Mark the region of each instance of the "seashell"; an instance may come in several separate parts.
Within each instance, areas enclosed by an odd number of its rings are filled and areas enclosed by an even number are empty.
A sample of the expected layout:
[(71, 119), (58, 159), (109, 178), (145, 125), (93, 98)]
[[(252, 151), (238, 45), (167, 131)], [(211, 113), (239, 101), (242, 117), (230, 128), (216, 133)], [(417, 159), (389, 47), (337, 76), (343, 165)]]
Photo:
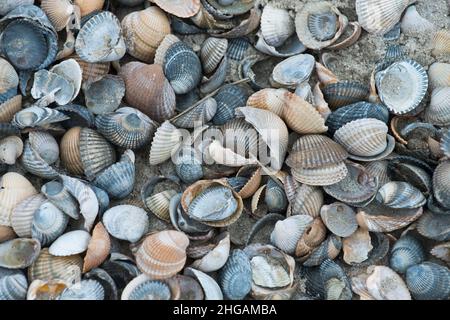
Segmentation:
[(329, 205), (323, 205), (320, 211), (320, 215), (325, 226), (334, 234), (341, 237), (348, 237), (354, 233), (357, 229), (358, 225), (355, 217), (355, 213), (352, 208), (342, 203), (335, 202)]
[(230, 253), (230, 256), (224, 266), (221, 270), (219, 276), (219, 283), (226, 298), (232, 300), (243, 300), (251, 290), (252, 286), (252, 268), (248, 256), (242, 250), (236, 249)]
[(346, 263), (350, 265), (355, 264), (359, 264), (365, 261), (369, 258), (369, 254), (372, 250), (373, 246), (371, 242), (371, 238), (368, 230), (362, 228), (358, 228), (354, 233), (347, 237), (343, 239), (342, 244), (343, 254), (343, 258)]
[(130, 281), (127, 285), (122, 293), (121, 300), (171, 300), (173, 293), (171, 292), (173, 289), (170, 284), (171, 278), (167, 281), (153, 280), (145, 274), (142, 274)]
[(417, 108), (423, 99), (428, 89), (428, 76), (424, 68), (414, 60), (407, 59), (402, 61), (396, 62), (383, 71), (376, 73), (376, 85), (380, 99), (393, 114), (405, 114)]
[(174, 35), (169, 33), (169, 34), (165, 35), (160, 43), (157, 48), (155, 54), (154, 60), (154, 64), (160, 65), (163, 66), (164, 64), (166, 54), (168, 49), (174, 44), (180, 41), (181, 41), (178, 37)]
[(111, 145), (97, 132), (88, 128), (73, 127), (65, 133), (61, 141), (60, 147), (61, 159), (62, 163), (71, 173), (79, 175), (84, 173), (90, 180), (100, 172), (114, 163), (116, 159), (115, 151)]
[(181, 18), (188, 18), (193, 16), (197, 14), (200, 9), (201, 5), (199, 0), (190, 0), (186, 1), (174, 0), (155, 0), (151, 2), (153, 2), (166, 12)]
[(39, 209), (40, 205), (46, 201), (45, 197), (40, 194), (32, 195), (19, 203), (15, 206), (11, 214), (11, 224), (14, 231), (19, 237), (31, 237), (31, 230), (33, 218), (35, 211)]
[(131, 150), (126, 150), (122, 156), (120, 161), (107, 168), (103, 171), (94, 179), (93, 183), (104, 190), (113, 198), (122, 199), (129, 195), (133, 190), (135, 182), (135, 164), (134, 166), (135, 156)]
[(192, 218), (208, 225), (215, 226), (224, 224), (228, 225), (237, 220), (242, 212), (243, 205), (242, 200), (238, 194), (228, 187), (222, 182), (218, 180), (214, 181), (200, 180), (187, 189), (183, 194), (182, 201), (183, 208), (188, 214)]
[(7, 14), (9, 12), (17, 7), (24, 5), (32, 5), (34, 1), (35, 0), (4, 0), (0, 6), (0, 15), (3, 16)]
[(90, 63), (83, 60), (77, 55), (73, 55), (69, 57), (76, 60), (82, 70), (82, 81), (84, 84), (88, 84), (92, 82), (95, 82), (100, 80), (109, 73), (110, 66), (110, 62), (104, 62)]
[(182, 148), (177, 155), (176, 159), (173, 159), (175, 164), (175, 169), (177, 174), (183, 182), (188, 183), (192, 183), (199, 180), (203, 177), (203, 169), (201, 160), (198, 157), (194, 149), (189, 147), (190, 148)]
[(382, 104), (377, 104), (366, 102), (358, 102), (356, 103), (341, 107), (331, 113), (328, 117), (325, 123), (328, 127), (329, 132), (333, 134), (340, 128), (346, 124), (352, 121), (366, 118), (370, 118), (377, 119), (385, 123), (387, 123), (389, 119), (389, 110)]
[(35, 261), (38, 256), (41, 249), (40, 243), (36, 239), (20, 238), (15, 239), (0, 243), (0, 267), (11, 269), (23, 269), (28, 267)]
[(0, 69), (1, 73), (0, 80), (0, 102), (3, 103), (17, 94), (17, 88), (19, 84), (19, 77), (13, 66), (6, 60), (2, 58), (0, 61)]
[(43, 0), (41, 3), (41, 7), (43, 11), (44, 11), (54, 27), (55, 27), (56, 31), (60, 31), (64, 29), (68, 24), (71, 17), (74, 12), (74, 8), (71, 2), (67, 0), (62, 1), (48, 0)]
[(396, 209), (396, 208), (401, 209), (411, 209), (420, 207), (424, 205), (426, 201), (426, 199), (419, 189), (406, 182), (392, 181), (394, 182), (389, 182), (381, 187), (378, 191), (376, 198), (379, 202), (389, 207)]
[(77, 254), (86, 251), (89, 242), (91, 238), (90, 234), (83, 230), (77, 230), (68, 232), (59, 237), (53, 242), (49, 248), (49, 254), (56, 256), (68, 256)]
[(107, 272), (113, 280), (114, 283), (116, 284), (117, 290), (123, 290), (126, 286), (133, 278), (139, 276), (140, 272), (134, 264), (127, 262), (129, 260), (106, 260), (102, 265), (102, 269)]
[(346, 274), (342, 268), (337, 264), (331, 260), (325, 260), (319, 267), (321, 279), (324, 287), (324, 298), (327, 300), (351, 300), (353, 295), (352, 294), (351, 285), (349, 280)]
[(281, 88), (277, 89), (271, 88), (266, 88), (256, 92), (249, 97), (246, 103), (247, 106), (263, 109), (270, 111), (281, 117), (283, 113), (283, 109), (285, 108), (285, 96), (288, 90)]
[(376, 178), (369, 175), (365, 167), (355, 163), (347, 163), (348, 174), (344, 179), (337, 183), (332, 185), (324, 186), (324, 191), (336, 199), (352, 206), (360, 206), (367, 202), (369, 202), (375, 197), (378, 186), (378, 182)]
[(202, 68), (200, 60), (193, 50), (188, 45), (181, 41), (175, 43), (167, 49), (163, 67), (164, 73), (173, 89), (176, 94), (184, 94), (194, 89), (200, 82), (202, 74)]
[(388, 128), (386, 124), (380, 120), (367, 118), (369, 119), (362, 119), (354, 120), (346, 124), (337, 130), (334, 135), (334, 140), (344, 147), (348, 152), (350, 158), (361, 161), (370, 161), (383, 159), (391, 153), (395, 146), (395, 139), (387, 134)]
[(448, 43), (450, 39), (450, 34), (446, 31), (448, 30), (437, 30), (432, 37), (431, 41), (432, 55), (436, 57), (442, 54), (447, 54), (449, 51), (448, 47)]
[(99, 213), (101, 214), (109, 208), (110, 199), (106, 191), (93, 185), (90, 185), (91, 189), (93, 190), (96, 197), (98, 201), (99, 205)]
[(119, 74), (124, 80), (126, 85), (125, 98), (129, 105), (138, 109), (155, 121), (162, 122), (173, 116), (175, 112), (175, 94), (169, 82), (164, 75), (162, 67), (158, 65), (148, 65), (138, 62), (130, 62), (121, 67)]
[(291, 173), (298, 182), (306, 184), (312, 186), (321, 186), (332, 185), (344, 180), (348, 173), (347, 165), (343, 162), (339, 162), (341, 163), (330, 165), (324, 166), (316, 168), (300, 168), (302, 169), (294, 168), (291, 171)]
[(166, 35), (170, 34), (171, 29), (169, 20), (164, 12), (156, 6), (152, 6), (140, 11), (133, 11), (124, 17), (121, 24), (122, 26), (126, 45), (128, 53), (134, 57), (145, 62), (149, 62), (153, 60), (156, 51)]
[(108, 209), (103, 215), (102, 221), (107, 231), (115, 238), (132, 242), (136, 242), (148, 231), (149, 225), (147, 214), (144, 210), (138, 207), (130, 205), (120, 205)]
[(113, 112), (118, 108), (125, 94), (125, 83), (121, 77), (108, 74), (97, 80), (89, 82), (83, 87), (86, 102), (86, 106), (92, 113), (101, 115)]
[(80, 105), (74, 104), (69, 104), (64, 106), (60, 106), (55, 109), (61, 112), (67, 116), (71, 118), (60, 123), (64, 128), (69, 129), (76, 126), (83, 127), (90, 127), (90, 128), (94, 127), (95, 119), (93, 113), (85, 107)]
[(342, 248), (342, 243), (341, 238), (334, 235), (329, 235), (324, 241), (309, 254), (303, 264), (306, 267), (317, 266), (327, 259), (334, 260), (340, 252)]
[(313, 249), (317, 247), (325, 240), (327, 229), (323, 223), (320, 217), (315, 218), (309, 228), (305, 231), (303, 235), (300, 239), (295, 250), (295, 257), (307, 257), (311, 253)]
[(414, 299), (419, 300), (447, 300), (450, 293), (450, 286), (449, 282), (450, 276), (450, 270), (447, 268), (431, 262), (423, 262), (423, 263), (412, 266), (406, 270), (406, 283)]
[(80, 8), (81, 12), (81, 16), (87, 16), (92, 13), (101, 10), (103, 7), (105, 0), (74, 0), (74, 4), (78, 6)]
[(373, 202), (363, 208), (359, 208), (356, 216), (359, 226), (373, 232), (389, 232), (404, 228), (419, 218), (423, 213), (423, 209), (422, 207), (415, 209), (393, 209)]
[(176, 126), (182, 128), (194, 128), (205, 124), (213, 118), (216, 113), (217, 109), (217, 101), (213, 98), (207, 98), (205, 101), (199, 104), (191, 110), (185, 113), (180, 113), (175, 117), (171, 119), (172, 123)]
[(76, 39), (75, 48), (77, 55), (83, 60), (90, 63), (105, 62), (114, 61), (118, 60), (124, 56), (126, 52), (126, 47), (125, 42), (122, 36), (121, 28), (119, 20), (110, 12), (104, 11), (94, 15), (87, 20), (81, 28)]
[(440, 204), (446, 208), (450, 208), (449, 193), (450, 191), (448, 177), (450, 172), (449, 169), (450, 161), (444, 161), (439, 164), (436, 168), (433, 175), (433, 193), (435, 198)]
[(296, 16), (295, 23), (297, 34), (300, 40), (307, 48), (315, 50), (320, 50), (333, 44), (342, 34), (348, 23), (348, 19), (340, 13), (338, 9), (329, 3), (324, 1), (322, 1), (315, 3), (307, 3)]
[(430, 104), (428, 108), (427, 107), (424, 114), (426, 121), (434, 125), (441, 126), (447, 126), (450, 122), (450, 120), (447, 114), (449, 107), (449, 96), (450, 92), (449, 88), (445, 87), (439, 87), (432, 92), (431, 97)]
[(56, 140), (53, 136), (46, 132), (42, 131), (31, 131), (29, 134), (29, 141), (32, 148), (36, 151), (40, 158), (42, 158), (46, 163), (51, 164), (55, 163), (59, 157), (59, 149), (58, 144)]
[(225, 82), (228, 72), (230, 65), (229, 59), (225, 56), (221, 61), (215, 71), (208, 77), (204, 76), (201, 81), (200, 92), (204, 94), (210, 93), (219, 88)]
[(5, 123), (9, 122), (13, 119), (14, 115), (22, 109), (22, 97), (21, 95), (17, 95), (2, 103), (0, 103), (0, 121)]
[(3, 175), (0, 179), (0, 225), (7, 226), (11, 226), (11, 215), (15, 207), (21, 202), (31, 196), (37, 194), (37, 192), (33, 186), (26, 178), (19, 174), (14, 172), (10, 172)]
[(308, 229), (311, 225), (313, 221), (313, 217), (306, 215), (294, 215), (276, 223), (270, 237), (271, 243), (278, 248), (288, 254), (293, 254), (296, 250), (297, 244), (304, 234)]
[(431, 251), (430, 252), (433, 256), (447, 262), (448, 265), (450, 261), (450, 249), (449, 242), (447, 242), (445, 243), (439, 244), (433, 247)]
[(209, 37), (211, 38), (206, 39), (202, 45), (200, 53), (200, 57), (203, 67), (203, 71), (207, 74), (211, 74), (218, 66), (225, 55), (227, 51), (228, 47), (228, 40), (222, 38)]
[(258, 218), (266, 217), (268, 213), (267, 204), (261, 200), (263, 200), (263, 199), (262, 195), (267, 185), (262, 185), (253, 195), (251, 201), (251, 213)]
[(361, 0), (356, 0), (356, 10), (358, 17), (358, 21), (367, 32), (379, 35), (383, 35), (394, 27), (399, 22), (403, 12), (413, 1), (407, 0), (397, 0), (393, 1), (377, 0), (371, 0), (367, 1)]
[(111, 243), (109, 235), (103, 224), (100, 222), (94, 227), (93, 231), (92, 236), (89, 242), (86, 254), (84, 258), (83, 268), (82, 272), (85, 273), (97, 267), (103, 263), (109, 255), (111, 247)]
[(50, 202), (60, 209), (70, 217), (74, 219), (79, 219), (79, 209), (77, 201), (73, 198), (65, 187), (58, 181), (54, 180), (47, 183), (42, 186), (41, 191)]
[(22, 129), (29, 127), (44, 127), (50, 124), (59, 122), (69, 119), (64, 114), (56, 110), (43, 107), (31, 106), (16, 113), (11, 123)]
[(22, 140), (18, 137), (14, 136), (10, 136), (1, 140), (0, 141), (0, 162), (6, 164), (11, 165), (15, 164), (17, 158), (22, 154), (23, 148), (23, 144)]
[(14, 239), (17, 236), (13, 229), (13, 228), (5, 226), (0, 226), (0, 242), (3, 242)]
[[(167, 179), (161, 176), (157, 176), (149, 179), (144, 185), (141, 190), (141, 197), (142, 201), (148, 209), (160, 219), (167, 221), (169, 221), (170, 217), (169, 209), (170, 207), (170, 199), (175, 196), (178, 192), (179, 187), (175, 182), (170, 179)], [(160, 190), (159, 183), (170, 183), (170, 186), (165, 185), (163, 190)]]
[(38, 280), (33, 281), (30, 285), (28, 289), (27, 296), (27, 300), (56, 300), (62, 291), (67, 287), (67, 282), (60, 280), (43, 281), (38, 279)]
[(295, 33), (295, 29), (294, 22), (289, 13), (287, 9), (281, 9), (274, 7), (269, 4), (264, 7), (261, 17), (261, 34), (265, 41), (269, 46), (278, 47), (282, 45), (283, 43)]
[(69, 219), (70, 218), (66, 215), (50, 202), (46, 201), (47, 202), (42, 203), (38, 209), (34, 213), (31, 228), (31, 232), (32, 238), (37, 239), (41, 244), (43, 246), (49, 245), (51, 243), (63, 233), (67, 226)]
[(205, 273), (195, 269), (188, 267), (184, 269), (184, 274), (191, 276), (197, 280), (201, 286), (204, 292), (204, 296), (205, 300), (223, 300), (223, 295), (220, 287), (214, 279)]
[[(267, 43), (265, 39), (262, 30), (257, 33), (258, 39), (254, 48), (265, 54), (277, 57), (285, 58), (300, 54), (306, 51), (307, 48), (301, 43), (299, 39), (295, 33), (290, 36), (283, 44), (277, 47), (272, 46)], [(280, 33), (280, 30), (276, 31)]]
[(214, 97), (217, 103), (217, 110), (212, 120), (214, 124), (218, 125), (222, 125), (235, 117), (235, 112), (236, 108), (240, 107), (245, 105), (246, 100), (248, 96), (244, 88), (236, 85), (227, 85), (219, 90), (217, 94)]
[(411, 300), (411, 296), (407, 286), (401, 277), (391, 269), (387, 267), (383, 266), (373, 266), (373, 270), (366, 280), (366, 285), (369, 293), (377, 300)]
[(390, 267), (395, 271), (403, 275), (409, 267), (422, 263), (425, 259), (425, 251), (421, 243), (418, 239), (414, 237), (409, 235), (405, 235), (400, 238), (394, 245), (392, 248), (390, 260)]
[(388, 170), (388, 166), (391, 164), (386, 161), (387, 160), (376, 160), (378, 161), (368, 162), (365, 166), (366, 170), (370, 176), (377, 177), (379, 186), (382, 186), (391, 181)]
[(450, 64), (438, 62), (435, 62), (429, 66), (428, 73), (430, 89), (433, 91), (438, 88), (441, 87), (446, 87), (450, 86)]
[(445, 241), (450, 240), (450, 215), (443, 215), (435, 214), (431, 212), (425, 212), (418, 222), (417, 227), (417, 231), (423, 236), (429, 239), (432, 239), (438, 241)]
[(288, 58), (277, 64), (273, 70), (272, 73), (271, 79), (276, 86), (289, 87), (295, 87), (299, 84), (304, 82), (308, 80), (315, 66), (315, 61), (314, 57), (308, 54), (300, 54)]
[(228, 232), (224, 232), (216, 238), (218, 241), (214, 248), (201, 258), (193, 262), (191, 267), (199, 270), (205, 272), (209, 272), (216, 271), (222, 268), (228, 260), (230, 252), (230, 236)]
[(84, 274), (84, 279), (92, 279), (97, 281), (103, 286), (105, 293), (105, 300), (118, 300), (118, 289), (116, 284), (115, 283), (113, 278), (104, 270), (100, 268), (95, 268), (88, 272), (89, 273)]
[(246, 199), (252, 196), (256, 191), (259, 187), (261, 183), (261, 168), (257, 167), (251, 165), (249, 166), (244, 166), (237, 172), (236, 177), (244, 177), (248, 179), (241, 189), (238, 192), (242, 199)]
[(261, 138), (270, 150), (270, 161), (272, 169), (277, 170), (281, 168), (287, 150), (288, 136), (288, 131), (286, 126), (282, 120), (277, 115), (265, 110), (249, 107), (236, 108), (236, 115), (239, 117), (244, 117), (245, 121), (252, 125), (256, 131), (260, 134)]
[(179, 300), (204, 300), (204, 294), (203, 290), (198, 281), (191, 277), (182, 275), (178, 275), (173, 278), (173, 280), (180, 289), (180, 295)]
[(58, 172), (41, 158), (39, 155), (32, 147), (29, 139), (26, 139), (24, 146), (23, 155), (21, 159), (21, 163), (25, 170), (37, 176), (42, 177), (48, 179), (52, 179), (58, 177)]
[[(183, 35), (198, 34), (203, 32), (204, 31), (195, 25), (190, 23), (189, 23), (183, 19), (179, 18), (175, 16), (171, 16), (171, 25), (173, 32), (179, 34)], [(204, 22), (203, 17), (204, 19), (203, 15), (201, 18), (201, 22)], [(200, 9), (200, 11), (204, 10)]]
[(288, 127), (298, 133), (302, 134), (306, 134), (321, 133), (326, 132), (328, 128), (325, 125), (325, 120), (317, 110), (309, 103), (298, 96), (289, 92), (284, 95), (286, 104), (282, 116)]
[(23, 273), (19, 271), (14, 271), (7, 269), (0, 268), (0, 300), (25, 300), (28, 286), (27, 279)]
[(186, 249), (189, 244), (189, 240), (185, 234), (181, 232), (171, 230), (167, 230), (152, 234), (146, 237), (136, 254), (136, 264), (140, 270), (153, 279), (163, 279), (168, 278), (176, 274), (183, 269), (186, 259)]
[(168, 121), (165, 121), (157, 130), (154, 136), (151, 146), (149, 157), (149, 161), (151, 165), (159, 164), (169, 159), (172, 155), (176, 153), (180, 145), (182, 134), (180, 130), (179, 130)]
[(320, 210), (324, 202), (323, 193), (321, 189), (316, 187), (303, 184), (297, 190), (294, 198), (292, 204), (292, 215), (303, 215), (305, 214), (315, 218), (319, 216)]
[(409, 6), (406, 10), (401, 22), (401, 30), (405, 35), (412, 36), (417, 36), (419, 37), (424, 35), (433, 33), (436, 27), (429, 21), (420, 15), (417, 10), (415, 5)]
[(288, 205), (288, 201), (284, 189), (283, 185), (280, 186), (280, 182), (276, 181), (272, 178), (268, 180), (268, 182), (265, 191), (265, 202), (267, 205), (269, 211), (274, 212), (284, 212)]
[(58, 298), (58, 300), (104, 300), (104, 290), (102, 286), (98, 281), (94, 280), (81, 280), (80, 282), (65, 289), (61, 293)]
[(323, 94), (326, 101), (331, 109), (335, 109), (340, 107), (345, 106), (359, 102), (368, 98), (369, 94), (369, 91), (367, 86), (355, 81), (339, 81), (332, 83), (327, 83), (322, 89)]

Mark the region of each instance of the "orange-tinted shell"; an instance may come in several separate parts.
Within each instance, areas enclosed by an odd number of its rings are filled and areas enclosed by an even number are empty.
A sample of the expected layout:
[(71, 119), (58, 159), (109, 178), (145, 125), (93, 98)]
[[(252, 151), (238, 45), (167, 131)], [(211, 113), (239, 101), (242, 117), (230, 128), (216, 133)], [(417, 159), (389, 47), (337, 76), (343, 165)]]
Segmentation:
[(103, 7), (105, 0), (74, 0), (74, 4), (77, 5), (80, 9), (82, 17), (83, 16), (87, 15), (92, 12), (97, 10), (101, 10)]
[(285, 102), (284, 97), (287, 91), (287, 90), (282, 88), (278, 89), (270, 88), (266, 88), (252, 94), (247, 101), (247, 106), (251, 106), (257, 108), (268, 110), (276, 114), (281, 117), (284, 109), (286, 105)]
[(22, 95), (18, 95), (6, 101), (2, 104), (0, 106), (0, 122), (10, 122), (13, 118), (16, 113), (22, 109)]
[(75, 55), (68, 57), (75, 59), (79, 64), (82, 71), (82, 79), (83, 83), (95, 82), (101, 79), (109, 73), (110, 66), (110, 62), (105, 62), (91, 63), (81, 60), (79, 56)]
[(80, 156), (79, 149), (79, 145), (80, 141), (79, 139), (81, 127), (73, 127), (65, 133), (61, 141), (60, 148), (60, 153), (61, 159), (63, 166), (69, 170), (72, 174), (81, 175), (83, 174), (83, 169)]
[(201, 5), (199, 0), (153, 0), (152, 2), (156, 3), (160, 7), (165, 11), (169, 13), (182, 18), (186, 18), (191, 17), (195, 15), (199, 12)]
[(87, 272), (92, 269), (97, 267), (104, 262), (110, 253), (111, 243), (109, 235), (107, 231), (100, 221), (93, 230), (92, 236), (87, 249), (86, 255), (84, 258), (83, 273)]
[(0, 243), (16, 238), (16, 235), (11, 227), (3, 226), (0, 225)]

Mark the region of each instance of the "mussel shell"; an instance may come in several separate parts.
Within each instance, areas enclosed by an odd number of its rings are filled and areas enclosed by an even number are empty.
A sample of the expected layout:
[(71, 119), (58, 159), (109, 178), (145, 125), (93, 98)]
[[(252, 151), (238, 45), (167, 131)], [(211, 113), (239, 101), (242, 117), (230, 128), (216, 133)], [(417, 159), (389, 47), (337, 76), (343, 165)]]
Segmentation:
[(418, 300), (447, 300), (450, 294), (450, 270), (447, 268), (431, 262), (426, 262), (409, 267), (406, 273), (406, 283), (413, 297)]
[(397, 272), (402, 274), (406, 272), (409, 267), (422, 263), (425, 259), (425, 251), (422, 244), (419, 239), (409, 235), (405, 235), (396, 242), (392, 248), (391, 252), (390, 263), (390, 267)]
[(252, 287), (252, 268), (248, 257), (242, 250), (236, 249), (231, 252), (231, 253), (225, 265), (221, 270), (219, 276), (219, 283), (226, 298), (232, 300), (241, 300), (247, 296)]

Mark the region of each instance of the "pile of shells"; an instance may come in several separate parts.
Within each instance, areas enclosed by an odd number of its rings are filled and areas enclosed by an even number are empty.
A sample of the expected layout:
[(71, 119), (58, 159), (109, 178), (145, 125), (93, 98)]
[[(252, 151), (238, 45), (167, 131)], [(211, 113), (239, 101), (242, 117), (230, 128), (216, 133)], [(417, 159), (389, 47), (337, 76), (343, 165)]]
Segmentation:
[[(279, 5), (278, 1), (231, 0), (118, 0), (112, 1), (52, 0), (5, 1), (0, 6), (0, 300), (175, 300), (312, 299), (345, 300), (450, 299), (450, 64), (438, 61), (428, 66), (411, 59), (400, 44), (400, 37), (431, 35), (431, 52), (436, 57), (450, 53), (450, 30), (442, 30), (423, 17), (410, 0), (355, 0), (354, 22), (330, 1), (300, 1), (293, 7)], [(353, 46), (364, 32), (383, 39), (387, 47), (384, 58), (365, 67), (373, 71), (370, 83), (338, 78), (329, 67), (327, 55)]]

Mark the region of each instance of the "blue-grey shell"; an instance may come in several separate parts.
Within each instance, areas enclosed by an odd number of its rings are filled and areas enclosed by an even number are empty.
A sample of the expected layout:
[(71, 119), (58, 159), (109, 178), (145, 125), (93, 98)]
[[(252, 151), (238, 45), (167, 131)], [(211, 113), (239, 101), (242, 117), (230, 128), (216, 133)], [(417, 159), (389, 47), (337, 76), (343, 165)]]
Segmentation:
[(239, 192), (246, 184), (249, 180), (248, 178), (244, 177), (232, 177), (227, 179), (228, 184), (232, 187), (234, 191)]
[(251, 45), (249, 41), (245, 38), (241, 37), (238, 38), (230, 39), (227, 51), (227, 57), (233, 60), (237, 61), (241, 61), (243, 58), (247, 50)]
[(109, 208), (109, 205), (110, 201), (108, 193), (104, 190), (103, 189), (93, 185), (90, 185), (96, 196), (99, 203), (99, 213), (101, 214)]
[(174, 32), (178, 34), (186, 35), (202, 33), (204, 32), (202, 29), (192, 24), (187, 23), (187, 22), (182, 19), (175, 16), (171, 16), (171, 27), (173, 31)]
[(26, 299), (28, 285), (26, 276), (19, 270), (15, 270), (0, 268), (0, 300), (22, 300)]
[(326, 126), (328, 126), (329, 132), (332, 134), (344, 125), (352, 121), (365, 118), (374, 118), (387, 123), (389, 119), (389, 111), (384, 105), (380, 104), (376, 104), (362, 101), (356, 103), (339, 108), (331, 113), (328, 117), (326, 121)]
[(101, 79), (89, 84), (84, 90), (86, 106), (90, 111), (96, 114), (103, 114), (115, 111), (119, 106), (125, 94), (125, 82), (120, 76), (106, 75)]
[(161, 281), (155, 280), (149, 280), (140, 284), (130, 293), (129, 300), (171, 300), (171, 292), (169, 286), (165, 283)]
[(417, 300), (445, 300), (449, 299), (450, 293), (450, 270), (443, 266), (430, 262), (426, 262), (410, 267), (406, 272), (406, 283), (413, 297)]
[(407, 235), (402, 237), (396, 242), (392, 248), (390, 260), (390, 267), (395, 271), (399, 273), (405, 273), (408, 268), (412, 266), (420, 263), (425, 260), (425, 251), (420, 241), (416, 238), (410, 235)]
[(123, 290), (128, 283), (134, 278), (138, 276), (141, 272), (139, 270), (135, 265), (125, 261), (112, 260), (108, 260), (101, 265), (101, 268), (107, 272), (111, 277), (114, 281), (119, 291)]
[(445, 156), (449, 157), (450, 155), (450, 129), (447, 129), (446, 131), (445, 129), (440, 142), (440, 147)]
[(318, 266), (327, 259), (333, 259), (336, 257), (329, 257), (329, 247), (330, 245), (336, 249), (336, 251), (340, 251), (342, 248), (342, 243), (341, 238), (337, 236), (332, 234), (316, 248), (312, 252), (305, 262), (304, 260), (303, 265), (307, 267)]
[(431, 212), (426, 212), (419, 218), (417, 226), (417, 231), (423, 236), (429, 239), (440, 241), (446, 241), (450, 240), (450, 215), (446, 214), (435, 214)]
[(0, 94), (0, 104), (2, 104), (17, 95), (17, 87), (13, 87), (8, 89), (7, 90)]
[(166, 77), (170, 83), (176, 94), (184, 94), (194, 89), (199, 84), (202, 77), (202, 68), (200, 59), (192, 49), (188, 45), (181, 41), (179, 41), (172, 45), (167, 51), (165, 57), (163, 69)]
[(76, 283), (70, 287), (65, 289), (58, 298), (58, 300), (104, 300), (104, 289), (98, 281), (94, 280), (82, 280), (78, 283)]
[(328, 84), (323, 89), (324, 98), (328, 103), (331, 108), (337, 108), (358, 102), (366, 99), (369, 95), (369, 90), (368, 86), (355, 81), (340, 81), (340, 82)]
[(394, 41), (399, 39), (400, 38), (401, 30), (401, 22), (397, 22), (393, 27), (393, 28), (386, 32), (383, 36), (383, 40), (386, 41)]
[(252, 286), (252, 270), (250, 261), (247, 255), (241, 249), (236, 249), (231, 252), (226, 263), (219, 273), (219, 283), (223, 293), (226, 298), (232, 300), (241, 300), (245, 298), (250, 291)]
[(190, 107), (200, 100), (201, 99), (198, 90), (195, 89), (185, 94), (180, 95), (176, 95), (176, 110), (180, 112), (181, 112)]
[(39, 155), (32, 147), (28, 138), (24, 144), (23, 153), (21, 159), (21, 163), (25, 170), (37, 176), (48, 179), (52, 179), (58, 177), (59, 173), (39, 156)]
[(200, 221), (221, 221), (226, 219), (233, 215), (238, 208), (238, 202), (235, 198), (230, 188), (222, 186), (214, 186), (206, 189), (195, 197), (195, 198), (190, 204), (188, 210), (189, 216)]
[(0, 136), (1, 138), (6, 137), (12, 135), (18, 135), (20, 134), (20, 130), (19, 129), (16, 125), (9, 123), (0, 123)]
[(70, 118), (63, 113), (54, 109), (43, 107), (32, 106), (28, 108), (23, 109), (15, 114), (13, 119), (11, 123), (21, 129), (28, 127), (42, 127), (54, 123), (64, 121)]
[(269, 179), (265, 191), (265, 203), (267, 204), (269, 212), (283, 212), (287, 208), (288, 202), (284, 188), (277, 184), (273, 179)]
[(432, 180), (431, 176), (428, 171), (419, 166), (412, 164), (399, 161), (388, 161), (388, 171), (393, 180), (406, 181), (418, 189), (425, 194), (429, 194), (432, 190)]
[(177, 174), (183, 182), (188, 183), (192, 183), (199, 180), (203, 177), (203, 168), (201, 160), (196, 157), (193, 150), (189, 149), (182, 149), (182, 151), (187, 150), (185, 151), (189, 153), (184, 153), (176, 159), (175, 168)]
[[(327, 300), (351, 300), (353, 295), (350, 282), (345, 272), (340, 266), (330, 259), (326, 259), (320, 266), (320, 274), (323, 284), (325, 296), (324, 298)], [(331, 282), (335, 279), (337, 280), (345, 285), (341, 292), (339, 296), (335, 296), (331, 286)]]
[(386, 257), (388, 253), (390, 248), (390, 244), (389, 239), (384, 233), (378, 232), (370, 232), (371, 241), (373, 248), (369, 253), (367, 259), (361, 263), (358, 264), (358, 267), (364, 267), (377, 264)]
[(336, 33), (338, 24), (337, 15), (333, 12), (329, 11), (324, 13), (310, 14), (308, 17), (308, 28), (309, 30), (316, 40), (321, 41), (326, 41), (332, 39)]
[(59, 106), (55, 109), (66, 115), (69, 119), (62, 121), (61, 124), (67, 129), (77, 126), (84, 127), (93, 127), (95, 123), (95, 118), (91, 111), (85, 107), (80, 105), (74, 104), (68, 104), (63, 106)]
[(92, 279), (97, 281), (101, 284), (104, 289), (105, 293), (105, 300), (118, 300), (118, 290), (113, 278), (104, 270), (100, 268), (95, 268), (90, 271), (89, 272), (84, 274), (84, 279)]
[(63, 233), (66, 228), (69, 221), (69, 216), (55, 206), (51, 202), (46, 202), (41, 205), (38, 210), (36, 210), (34, 214), (31, 229), (32, 238), (38, 239), (42, 246), (45, 246), (50, 244), (55, 240)]
[(49, 182), (48, 182), (42, 186), (41, 191), (46, 197), (52, 203), (59, 208), (69, 216), (72, 218), (77, 219), (79, 218), (79, 213), (80, 209), (77, 201), (59, 181), (54, 180)]
[(248, 95), (245, 89), (239, 86), (235, 85), (227, 85), (219, 90), (219, 91), (214, 97), (217, 103), (217, 110), (212, 120), (215, 125), (222, 125), (231, 119), (235, 118), (235, 110), (236, 108), (245, 106), (248, 98)]

